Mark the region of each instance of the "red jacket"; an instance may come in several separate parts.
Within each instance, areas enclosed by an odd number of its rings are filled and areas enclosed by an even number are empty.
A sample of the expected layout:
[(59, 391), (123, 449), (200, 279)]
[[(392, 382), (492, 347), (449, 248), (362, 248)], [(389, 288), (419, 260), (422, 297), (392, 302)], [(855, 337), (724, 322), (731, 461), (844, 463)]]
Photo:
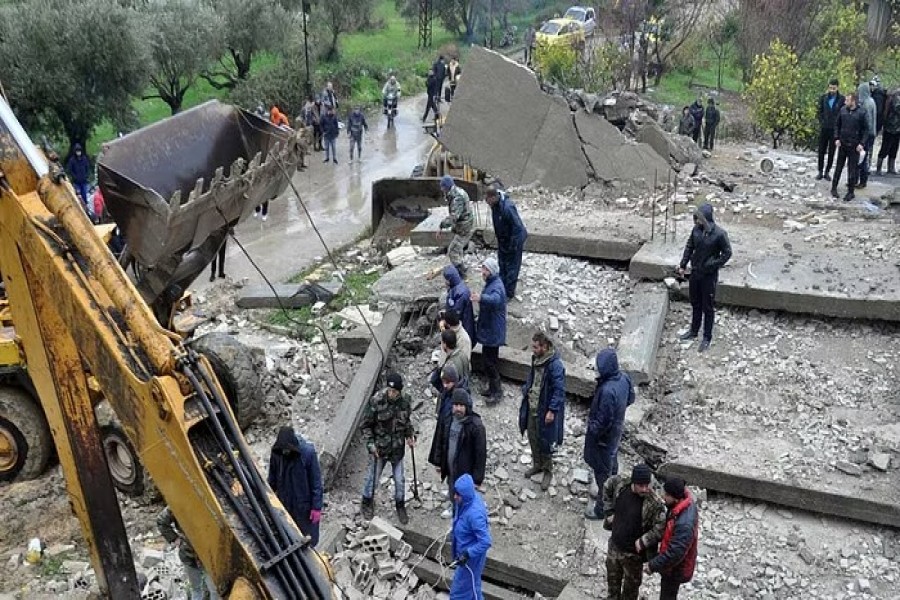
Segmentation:
[(674, 578), (684, 584), (692, 579), (696, 563), (699, 528), (699, 516), (697, 507), (690, 492), (686, 489), (686, 497), (668, 510), (666, 518), (666, 524), (661, 543), (659, 554), (650, 561), (649, 568), (651, 572), (659, 572), (665, 576)]

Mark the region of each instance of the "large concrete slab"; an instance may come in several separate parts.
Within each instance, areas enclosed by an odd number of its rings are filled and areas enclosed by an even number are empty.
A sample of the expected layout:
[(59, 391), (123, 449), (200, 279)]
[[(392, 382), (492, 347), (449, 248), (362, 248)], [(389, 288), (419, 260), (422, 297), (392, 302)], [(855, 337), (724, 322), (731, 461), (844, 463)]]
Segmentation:
[[(731, 225), (728, 230), (733, 250), (733, 259), (721, 270), (717, 294), (717, 302), (745, 307), (846, 318), (900, 321), (900, 279), (897, 266), (886, 260), (864, 255), (850, 245), (829, 246), (796, 236), (780, 235), (758, 227)], [(633, 278), (657, 280), (672, 276), (681, 257), (687, 232), (682, 232), (677, 243), (648, 243), (631, 259), (630, 272)], [(680, 292), (686, 295), (686, 285)]]
[(499, 178), (507, 185), (521, 185), (539, 182), (548, 188), (584, 187), (588, 182), (588, 167), (576, 133), (568, 106), (562, 99), (543, 93), (532, 71), (497, 53), (476, 46), (471, 49), (466, 63), (465, 74), (457, 90), (453, 105), (441, 134), (441, 141), (449, 151), (468, 160), (474, 166)]
[[(501, 376), (519, 382), (523, 382), (527, 379), (531, 366), (531, 353), (505, 346), (500, 348), (499, 361), (499, 369)], [(596, 375), (592, 370), (564, 361), (566, 369), (566, 393), (585, 399), (592, 399), (596, 384)], [(479, 344), (473, 348), (472, 361), (474, 368), (481, 368), (482, 362), (481, 345)]]
[(290, 284), (259, 285), (249, 286), (241, 289), (235, 300), (235, 304), (240, 308), (289, 308), (294, 309), (312, 305), (318, 302), (330, 302), (333, 297), (341, 291), (342, 285), (340, 281), (334, 280), (330, 282), (314, 283)]
[(360, 364), (339, 408), (336, 412), (327, 440), (320, 450), (320, 459), (322, 478), (325, 486), (329, 487), (340, 466), (359, 425), (366, 404), (372, 395), (374, 388), (384, 366), (387, 356), (400, 330), (401, 314), (396, 311), (390, 311), (385, 314), (381, 323), (375, 330), (377, 344), (373, 341)]
[(640, 283), (635, 287), (619, 341), (617, 349), (620, 366), (631, 375), (634, 383), (639, 385), (649, 383), (655, 372), (658, 347), (663, 334), (669, 299), (668, 291), (662, 284)]
[[(594, 226), (583, 223), (560, 223), (544, 210), (537, 211), (520, 208), (520, 214), (529, 232), (525, 247), (527, 252), (561, 255), (589, 259), (625, 262), (630, 261), (649, 237), (649, 221), (628, 213), (612, 213), (608, 219), (603, 219)], [(431, 209), (430, 215), (413, 229), (409, 236), (411, 244), (424, 247), (435, 247), (446, 248), (453, 235), (440, 229), (440, 223), (447, 213), (446, 209)], [(489, 212), (481, 204), (481, 215), (475, 228), (481, 231), (486, 245), (496, 248), (496, 238), (493, 231)], [(616, 215), (621, 220), (615, 221)]]
[(581, 111), (574, 113), (575, 127), (583, 143), (583, 149), (595, 178), (603, 182), (622, 181), (643, 181), (647, 187), (651, 187), (655, 181), (663, 181), (670, 168), (668, 163), (649, 145), (630, 141), (613, 125), (600, 116)]
[[(688, 484), (730, 494), (815, 512), (900, 528), (900, 507), (897, 503), (874, 499), (863, 494), (859, 488), (855, 489), (845, 486), (834, 486), (831, 490), (841, 490), (840, 493), (824, 489), (815, 481), (784, 482), (733, 469), (719, 461), (715, 466), (694, 462), (690, 459), (682, 459), (661, 465), (660, 472), (666, 476), (677, 476), (683, 478)], [(888, 498), (895, 497), (896, 478), (893, 478), (893, 484), (884, 487)]]
[[(372, 292), (376, 299), (380, 302), (402, 306), (416, 302), (436, 302), (446, 289), (445, 282), (440, 272), (449, 262), (445, 255), (429, 257), (421, 257), (417, 260), (405, 263), (387, 272), (372, 285)], [(433, 277), (429, 276), (436, 273)]]

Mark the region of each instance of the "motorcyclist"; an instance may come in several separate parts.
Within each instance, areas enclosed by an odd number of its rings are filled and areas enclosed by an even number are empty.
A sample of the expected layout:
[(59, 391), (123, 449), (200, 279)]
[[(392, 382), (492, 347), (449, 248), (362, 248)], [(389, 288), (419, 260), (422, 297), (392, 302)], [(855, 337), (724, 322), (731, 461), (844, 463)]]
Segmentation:
[(401, 87), (395, 76), (391, 75), (389, 79), (382, 88), (383, 107), (386, 114), (389, 95), (392, 96), (397, 100), (399, 100), (401, 93)]

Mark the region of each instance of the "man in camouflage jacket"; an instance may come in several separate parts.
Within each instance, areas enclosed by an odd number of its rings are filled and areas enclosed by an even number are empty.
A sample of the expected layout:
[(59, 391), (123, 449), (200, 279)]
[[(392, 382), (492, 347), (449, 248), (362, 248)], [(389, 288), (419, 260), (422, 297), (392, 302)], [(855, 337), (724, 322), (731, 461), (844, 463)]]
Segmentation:
[(602, 502), (605, 521), (603, 526), (611, 531), (606, 562), (607, 571), (608, 595), (609, 600), (637, 600), (643, 575), (642, 564), (652, 558), (662, 537), (665, 525), (665, 507), (657, 491), (659, 484), (655, 480), (649, 467), (645, 464), (637, 464), (630, 475), (616, 475), (607, 479), (602, 488)]
[(395, 499), (398, 518), (403, 525), (409, 523), (405, 507), (405, 491), (404, 468), (405, 444), (412, 448), (415, 444), (415, 432), (411, 420), (411, 403), (408, 395), (403, 394), (403, 381), (399, 374), (392, 373), (387, 376), (387, 388), (380, 394), (372, 398), (367, 405), (362, 424), (362, 433), (370, 458), (367, 477), (363, 491), (361, 510), (364, 518), (370, 520), (374, 515), (374, 494), (376, 482), (380, 477), (385, 465), (390, 461), (395, 487)]
[(469, 197), (466, 191), (456, 185), (452, 177), (446, 175), (441, 178), (440, 187), (446, 196), (449, 207), (449, 215), (440, 224), (441, 229), (451, 229), (454, 235), (448, 247), (448, 257), (450, 261), (457, 269), (460, 275), (464, 280), (466, 273), (466, 268), (463, 262), (464, 252), (474, 232), (474, 216), (469, 206)]

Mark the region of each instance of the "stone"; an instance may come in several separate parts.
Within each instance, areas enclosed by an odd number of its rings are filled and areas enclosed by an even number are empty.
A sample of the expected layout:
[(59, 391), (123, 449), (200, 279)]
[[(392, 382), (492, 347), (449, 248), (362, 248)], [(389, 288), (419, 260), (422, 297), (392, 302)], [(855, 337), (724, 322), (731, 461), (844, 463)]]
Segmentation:
[(165, 561), (165, 554), (164, 552), (147, 548), (143, 548), (142, 555), (141, 566), (148, 569)]
[(390, 267), (394, 268), (408, 261), (415, 259), (418, 255), (417, 250), (411, 246), (401, 246), (386, 253), (386, 258)]
[(90, 568), (90, 563), (84, 561), (68, 560), (64, 560), (61, 565), (63, 570), (67, 573), (72, 574), (78, 574), (83, 572)]
[(573, 481), (587, 485), (591, 483), (591, 477), (590, 472), (586, 469), (578, 468), (573, 471)]
[(509, 478), (509, 474), (506, 468), (502, 467), (498, 467), (494, 472), (494, 476), (501, 481), (507, 481)]
[(844, 473), (853, 476), (858, 477), (862, 475), (862, 468), (855, 464), (847, 461), (839, 461), (835, 464), (835, 468)]
[(75, 550), (75, 545), (71, 544), (53, 544), (44, 549), (44, 555), (50, 557), (55, 557), (65, 553), (71, 552)]
[(869, 463), (875, 468), (883, 472), (887, 471), (890, 465), (890, 455), (883, 453), (873, 453), (869, 458)]
[(869, 580), (865, 578), (858, 578), (857, 583), (858, 588), (860, 592), (864, 592), (865, 593), (871, 591), (871, 585)]
[(549, 329), (552, 331), (558, 331), (560, 326), (558, 317), (552, 315), (550, 316), (549, 317)]

